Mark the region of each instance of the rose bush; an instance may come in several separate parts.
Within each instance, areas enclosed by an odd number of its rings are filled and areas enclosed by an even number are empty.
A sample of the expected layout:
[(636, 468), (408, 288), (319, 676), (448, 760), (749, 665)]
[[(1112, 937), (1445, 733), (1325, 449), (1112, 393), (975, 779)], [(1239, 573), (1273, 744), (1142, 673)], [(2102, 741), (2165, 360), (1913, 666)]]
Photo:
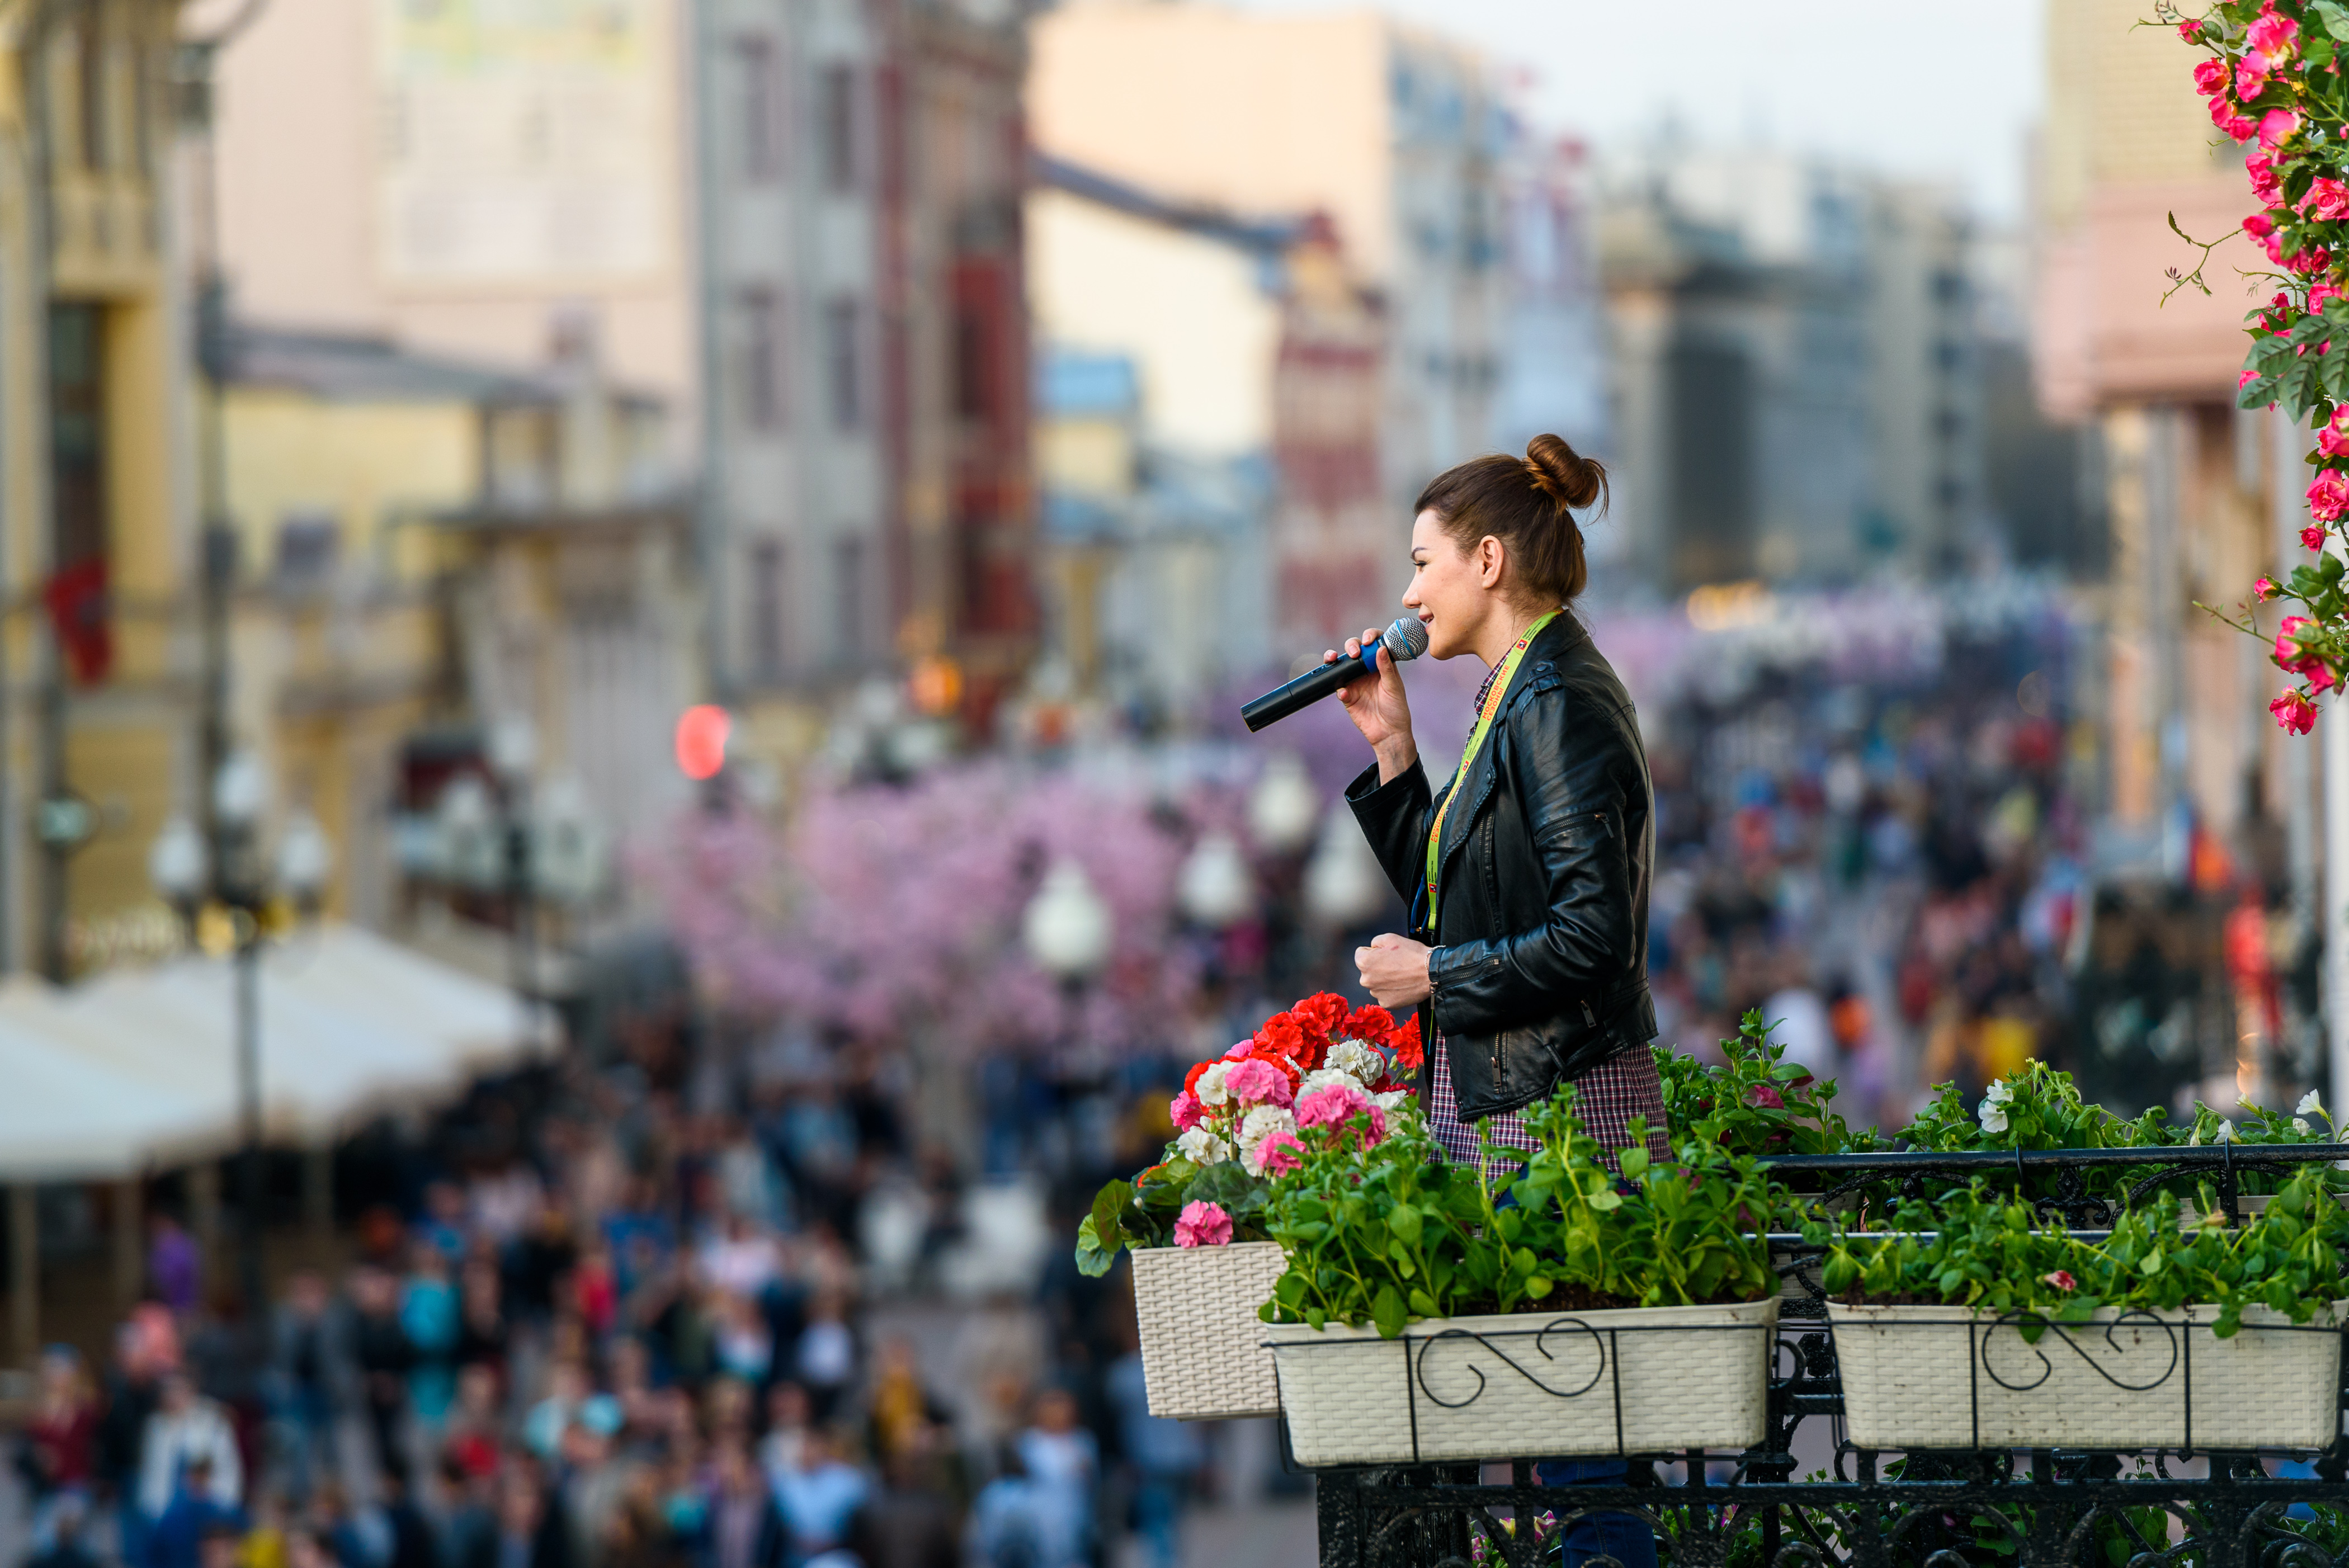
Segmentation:
[(2301, 543), (2315, 556), (2274, 577), (2259, 577), (2246, 603), (2220, 619), (2264, 640), (2257, 623), (2261, 605), (2284, 601), (2306, 612), (2284, 616), (2269, 656), (2293, 682), (2269, 703), (2272, 716), (2289, 733), (2308, 734), (2316, 717), (2313, 698), (2340, 685), (2349, 664), (2349, 594), (2344, 594), (2344, 556), (2325, 547), (2349, 539), (2349, 78), (2343, 74), (2339, 50), (2349, 38), (2349, 6), (2333, 0), (2226, 0), (2198, 16), (2185, 16), (2165, 0), (2159, 15), (2186, 42), (2205, 52), (2192, 77), (2219, 131), (2247, 148), (2244, 165), (2250, 193), (2261, 207), (2240, 224), (2273, 269), (2258, 274), (2274, 284), (2272, 297), (2247, 317), (2251, 346), (2238, 384), (2243, 408), (2275, 407), (2314, 430), (2307, 497), (2312, 521)]

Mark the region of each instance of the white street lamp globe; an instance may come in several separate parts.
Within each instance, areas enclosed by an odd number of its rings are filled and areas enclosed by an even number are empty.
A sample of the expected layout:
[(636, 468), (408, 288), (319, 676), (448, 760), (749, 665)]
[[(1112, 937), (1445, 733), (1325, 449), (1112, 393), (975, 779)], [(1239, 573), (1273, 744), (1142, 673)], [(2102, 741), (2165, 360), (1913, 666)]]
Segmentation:
[(1371, 919), (1383, 905), (1391, 892), (1383, 870), (1352, 814), (1341, 802), (1326, 815), (1318, 846), (1306, 868), (1303, 892), (1309, 914), (1329, 926), (1343, 929)]
[(254, 828), (268, 810), (271, 796), (270, 779), (259, 756), (249, 748), (238, 748), (223, 759), (212, 782), (212, 806), (216, 816), (223, 826), (242, 830)]
[(574, 904), (588, 903), (603, 886), (608, 847), (577, 779), (564, 776), (553, 780), (542, 793), (533, 830), (532, 872), (537, 890), (557, 903)]
[(1113, 934), (1111, 912), (1093, 889), (1081, 866), (1070, 858), (1054, 861), (1023, 914), (1021, 939), (1033, 962), (1053, 977), (1067, 982), (1082, 981), (1101, 970), (1110, 956)]
[(1209, 929), (1224, 930), (1237, 923), (1249, 913), (1254, 900), (1253, 880), (1238, 842), (1229, 832), (1216, 830), (1203, 834), (1180, 869), (1176, 891), (1179, 907), (1188, 918)]
[(1270, 757), (1247, 801), (1248, 829), (1258, 844), (1274, 853), (1289, 853), (1303, 847), (1312, 836), (1319, 820), (1319, 799), (1300, 760), (1293, 753), (1282, 752)]
[(278, 843), (276, 863), (279, 885), (299, 903), (313, 903), (323, 895), (334, 866), (332, 844), (316, 819), (307, 810), (296, 810), (287, 820)]
[(441, 872), (449, 880), (484, 889), (496, 885), (501, 877), (502, 851), (496, 830), (489, 791), (480, 778), (469, 773), (453, 778), (441, 791), (436, 813)]
[(501, 782), (509, 785), (527, 780), (535, 764), (537, 752), (534, 725), (526, 715), (510, 714), (492, 723), (485, 743), (486, 762)]
[(151, 882), (160, 897), (173, 904), (191, 903), (202, 895), (210, 871), (210, 854), (203, 837), (192, 820), (180, 814), (170, 818), (150, 849), (147, 866)]

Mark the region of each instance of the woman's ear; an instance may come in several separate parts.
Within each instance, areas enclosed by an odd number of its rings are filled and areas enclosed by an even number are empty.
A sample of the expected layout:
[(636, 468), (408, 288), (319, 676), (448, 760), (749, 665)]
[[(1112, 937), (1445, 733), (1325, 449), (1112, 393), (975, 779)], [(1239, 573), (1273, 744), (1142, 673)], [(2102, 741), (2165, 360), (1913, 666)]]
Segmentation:
[(1477, 551), (1477, 562), (1481, 585), (1489, 591), (1498, 589), (1506, 573), (1506, 548), (1503, 541), (1495, 536), (1486, 535), (1480, 541)]

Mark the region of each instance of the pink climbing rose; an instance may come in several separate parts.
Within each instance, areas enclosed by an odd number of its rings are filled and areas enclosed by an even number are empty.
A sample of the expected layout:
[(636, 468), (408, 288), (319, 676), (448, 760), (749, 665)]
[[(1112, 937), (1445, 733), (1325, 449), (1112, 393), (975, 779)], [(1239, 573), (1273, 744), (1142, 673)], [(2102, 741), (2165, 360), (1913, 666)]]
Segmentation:
[(2294, 735), (2306, 735), (2311, 731), (2316, 716), (2314, 707), (2298, 692), (2288, 690), (2270, 703), (2270, 710), (2281, 727)]

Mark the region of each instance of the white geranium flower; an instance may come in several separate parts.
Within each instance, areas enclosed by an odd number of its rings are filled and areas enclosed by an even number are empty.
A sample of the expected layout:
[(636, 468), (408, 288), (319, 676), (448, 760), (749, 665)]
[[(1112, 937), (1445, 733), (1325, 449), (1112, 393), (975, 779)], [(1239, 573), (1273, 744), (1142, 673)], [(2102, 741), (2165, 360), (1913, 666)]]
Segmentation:
[(2312, 1089), (2303, 1096), (2295, 1108), (2295, 1113), (2302, 1118), (2312, 1115), (2323, 1116), (2329, 1122), (2331, 1119), (2322, 1103), (2318, 1091)]
[(1291, 1111), (1277, 1106), (1262, 1105), (1248, 1111), (1237, 1130), (1237, 1140), (1240, 1155), (1252, 1162), (1256, 1150), (1265, 1139), (1277, 1132), (1296, 1130), (1296, 1122)]
[(1185, 1132), (1176, 1140), (1176, 1147), (1184, 1157), (1199, 1165), (1214, 1164), (1233, 1158), (1234, 1150), (1227, 1140), (1205, 1126), (1198, 1126)]
[(1409, 1105), (1414, 1099), (1413, 1092), (1406, 1088), (1371, 1095), (1371, 1101), (1378, 1106), (1381, 1112), (1391, 1117), (1398, 1110)]
[(1325, 1070), (1335, 1068), (1365, 1085), (1377, 1080), (1385, 1071), (1386, 1062), (1380, 1053), (1356, 1040), (1342, 1040), (1332, 1046), (1325, 1059)]
[(1230, 1102), (1226, 1083), (1230, 1064), (1219, 1061), (1201, 1075), (1195, 1090), (1195, 1095), (1204, 1105), (1222, 1106)]
[(2002, 1133), (2008, 1130), (2008, 1118), (2002, 1104), (1986, 1097), (1979, 1109), (1981, 1125), (1984, 1132), (1993, 1134)]
[(1364, 1081), (1340, 1068), (1326, 1066), (1304, 1077), (1294, 1097), (1300, 1101), (1307, 1096), (1321, 1088), (1338, 1087), (1361, 1093), (1367, 1089)]

